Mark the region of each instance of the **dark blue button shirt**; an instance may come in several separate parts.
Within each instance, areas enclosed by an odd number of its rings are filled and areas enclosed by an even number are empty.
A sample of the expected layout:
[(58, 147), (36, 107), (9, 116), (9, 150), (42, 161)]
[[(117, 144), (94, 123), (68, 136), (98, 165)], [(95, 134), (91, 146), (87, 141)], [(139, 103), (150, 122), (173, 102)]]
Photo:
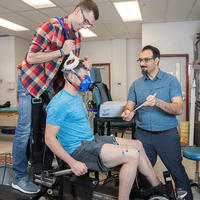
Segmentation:
[[(142, 77), (136, 80), (131, 86), (129, 90), (128, 100), (134, 102), (139, 106), (141, 104), (146, 101), (147, 96), (152, 95), (155, 93), (157, 93), (156, 97), (163, 100), (163, 101), (168, 102), (170, 103), (172, 98), (175, 97), (182, 96), (181, 87), (179, 81), (172, 75), (167, 73), (160, 70), (155, 78), (152, 80), (145, 76)], [(166, 130), (177, 127), (178, 123), (178, 122), (175, 115), (172, 115), (167, 113), (163, 111), (159, 108), (155, 106), (151, 107), (152, 106), (144, 106), (137, 110), (136, 119), (136, 125), (143, 129), (151, 131), (161, 131)]]

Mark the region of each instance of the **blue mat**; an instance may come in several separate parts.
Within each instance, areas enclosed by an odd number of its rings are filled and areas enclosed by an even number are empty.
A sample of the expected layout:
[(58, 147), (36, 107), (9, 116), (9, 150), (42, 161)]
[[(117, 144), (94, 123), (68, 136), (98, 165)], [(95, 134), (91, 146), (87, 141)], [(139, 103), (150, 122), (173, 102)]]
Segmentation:
[(18, 108), (16, 107), (7, 107), (3, 108), (0, 108), (0, 112), (18, 112)]

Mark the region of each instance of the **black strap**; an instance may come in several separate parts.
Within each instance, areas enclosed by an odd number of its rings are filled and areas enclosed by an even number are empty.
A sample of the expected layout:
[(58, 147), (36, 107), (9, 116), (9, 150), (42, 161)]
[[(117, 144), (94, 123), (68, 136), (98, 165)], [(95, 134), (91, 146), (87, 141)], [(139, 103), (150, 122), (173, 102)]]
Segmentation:
[[(53, 155), (49, 149), (45, 147), (44, 139), (44, 135), (46, 122), (46, 113), (45, 109), (49, 102), (50, 102), (50, 98), (46, 90), (41, 96), (40, 98), (36, 98), (32, 97), (32, 103), (31, 122), (31, 141), (30, 139), (31, 147), (31, 158), (33, 167), (37, 168), (37, 167), (41, 166), (42, 167), (45, 162), (47, 166), (44, 168), (46, 168), (50, 167), (51, 163), (51, 159), (53, 159)], [(43, 157), (45, 156), (46, 158)]]

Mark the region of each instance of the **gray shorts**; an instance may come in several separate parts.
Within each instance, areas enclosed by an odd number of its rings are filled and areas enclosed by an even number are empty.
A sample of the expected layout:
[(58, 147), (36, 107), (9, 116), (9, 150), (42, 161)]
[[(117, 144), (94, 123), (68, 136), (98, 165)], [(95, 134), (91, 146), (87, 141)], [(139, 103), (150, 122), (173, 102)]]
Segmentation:
[(88, 169), (90, 170), (97, 171), (101, 171), (105, 172), (110, 171), (113, 169), (111, 168), (107, 168), (104, 164), (100, 155), (101, 150), (102, 146), (106, 143), (114, 144), (116, 145), (118, 144), (114, 136), (103, 136), (95, 135), (94, 138), (94, 140), (90, 141), (82, 141), (82, 142), (81, 146), (76, 149), (71, 155), (73, 158), (81, 162), (85, 163)]

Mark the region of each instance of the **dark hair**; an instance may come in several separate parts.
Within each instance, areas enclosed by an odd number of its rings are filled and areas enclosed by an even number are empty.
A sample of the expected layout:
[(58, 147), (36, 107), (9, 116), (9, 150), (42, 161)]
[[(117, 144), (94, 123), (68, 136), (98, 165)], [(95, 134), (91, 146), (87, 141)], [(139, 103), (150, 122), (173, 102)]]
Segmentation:
[(74, 68), (74, 72), (75, 70), (76, 72), (80, 70), (82, 68), (86, 69), (85, 65), (82, 63), (85, 61), (81, 60), (80, 60), (78, 65), (76, 65), (78, 66)]
[[(76, 65), (78, 66), (74, 68), (74, 71), (78, 72), (81, 68), (85, 68), (84, 69), (86, 68), (84, 64), (82, 63), (85, 61), (81, 60), (80, 60), (78, 65)], [(72, 70), (70, 70), (67, 70), (63, 71), (63, 75), (66, 79), (68, 75), (71, 71)], [(62, 69), (64, 64), (67, 59), (68, 59), (69, 55), (66, 55), (63, 60), (60, 67)]]
[(159, 49), (153, 46), (149, 45), (148, 45), (144, 47), (143, 47), (142, 51), (149, 50), (151, 50), (153, 54), (153, 55), (154, 60), (157, 56), (160, 60), (160, 53)]
[(75, 7), (78, 8), (76, 7), (81, 7), (83, 10), (88, 11), (93, 11), (94, 16), (95, 20), (98, 20), (99, 16), (99, 11), (97, 5), (94, 1), (90, 0), (83, 0)]

